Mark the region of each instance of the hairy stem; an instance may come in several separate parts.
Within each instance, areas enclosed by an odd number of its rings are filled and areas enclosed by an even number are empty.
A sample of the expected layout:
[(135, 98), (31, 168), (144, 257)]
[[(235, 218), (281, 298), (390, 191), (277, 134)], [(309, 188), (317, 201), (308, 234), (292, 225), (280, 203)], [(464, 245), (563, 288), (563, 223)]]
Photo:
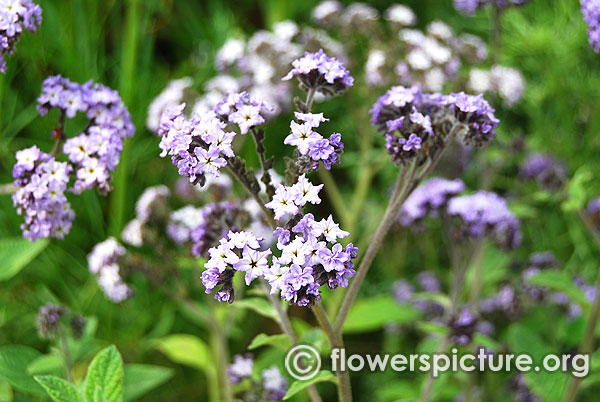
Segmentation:
[(239, 172), (234, 168), (229, 160), (227, 162), (227, 168), (232, 174), (246, 189), (255, 200), (261, 209), (267, 220), (274, 230), (277, 226), (277, 225), (273, 218), (273, 215), (271, 211), (265, 207), (264, 202), (261, 198), (258, 193), (255, 192), (241, 176)]

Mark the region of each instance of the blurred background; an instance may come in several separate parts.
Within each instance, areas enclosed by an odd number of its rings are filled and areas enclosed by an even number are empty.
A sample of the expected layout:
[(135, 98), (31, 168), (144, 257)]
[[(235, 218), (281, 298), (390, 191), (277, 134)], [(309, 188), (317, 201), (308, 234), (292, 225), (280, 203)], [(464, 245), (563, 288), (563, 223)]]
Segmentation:
[[(37, 34), (26, 32), (17, 45), (17, 53), (8, 60), (8, 73), (0, 78), (0, 183), (10, 183), (15, 151), (36, 144), (47, 153), (52, 147), (51, 130), (56, 124), (56, 115), (40, 118), (35, 106), (44, 78), (57, 73), (81, 83), (91, 79), (116, 89), (131, 112), (137, 134), (127, 142), (114, 178), (114, 189), (106, 198), (91, 190), (70, 199), (77, 216), (70, 234), (62, 241), (54, 239), (40, 246), (41, 253), (17, 275), (0, 282), (0, 345), (21, 344), (45, 353), (50, 345), (38, 337), (34, 319), (39, 307), (48, 302), (58, 302), (96, 321), (95, 347), (115, 343), (127, 362), (155, 364), (174, 369), (173, 378), (142, 399), (146, 401), (205, 400), (206, 380), (201, 371), (173, 363), (152, 347), (152, 340), (171, 333), (187, 333), (206, 338), (206, 330), (141, 278), (131, 279), (137, 295), (126, 303), (114, 305), (105, 298), (87, 267), (86, 256), (93, 246), (110, 235), (118, 236), (127, 221), (133, 218), (135, 201), (146, 187), (159, 184), (174, 185), (178, 174), (168, 159), (159, 158), (158, 137), (146, 128), (148, 106), (172, 78), (192, 77), (195, 89), (201, 92), (202, 84), (215, 75), (215, 52), (231, 37), (246, 37), (288, 19), (300, 24), (309, 23), (316, 1), (128, 0), (38, 0), (43, 10), (43, 22)], [(464, 179), (471, 191), (485, 186), (507, 197), (512, 210), (522, 219), (523, 245), (508, 255), (489, 249), (483, 257), (492, 277), (489, 286), (511, 277), (511, 264), (526, 260), (532, 252), (552, 250), (565, 272), (595, 281), (600, 255), (573, 211), (561, 209), (558, 192), (541, 190), (534, 184), (523, 182), (518, 176), (518, 167), (529, 151), (542, 151), (564, 161), (569, 177), (580, 177), (567, 189), (582, 198), (600, 195), (599, 163), (600, 147), (600, 57), (591, 51), (577, 0), (531, 1), (523, 7), (503, 12), (500, 64), (520, 69), (526, 84), (523, 99), (510, 109), (496, 108), (501, 122), (495, 144), (479, 154), (466, 170)], [(411, 278), (424, 269), (447, 276), (447, 254), (440, 249), (441, 235), (433, 230), (420, 234), (396, 227), (388, 238), (361, 292), (361, 297), (392, 293), (392, 283), (399, 278)], [(359, 162), (353, 150), (359, 146), (361, 136), (371, 136), (375, 147), (383, 148), (384, 138), (368, 125), (366, 111), (387, 88), (350, 92), (321, 106), (344, 137), (347, 152), (332, 173), (345, 200), (352, 200), (357, 169), (343, 169)], [(470, 18), (456, 11), (451, 0), (402, 0), (417, 15), (419, 30), (434, 20), (442, 20), (457, 33), (472, 33), (490, 42), (490, 10), (482, 10)], [(570, 350), (577, 345), (585, 323), (581, 321), (554, 320), (552, 310), (542, 308), (523, 321), (556, 350)], [(373, 222), (385, 207), (385, 197), (398, 169), (390, 162), (379, 170), (366, 196), (364, 209), (354, 228), (358, 244), (368, 242), (360, 233), (371, 233)], [(353, 376), (356, 400), (395, 400), (415, 392), (409, 381), (378, 374), (367, 377)], [(382, 328), (348, 336), (347, 347), (361, 353), (405, 349), (401, 344), (412, 345), (411, 335), (394, 335)], [(243, 324), (233, 328), (230, 340), (232, 352), (243, 353), (249, 341), (266, 327), (277, 333), (276, 326), (255, 313), (247, 312)], [(19, 238), (21, 221), (8, 195), (0, 195), (0, 240)], [(282, 143), (292, 115), (284, 112), (268, 125), (266, 144), (269, 155), (291, 154)], [(192, 295), (200, 304), (206, 303), (197, 273), (190, 270), (183, 276), (194, 284)], [(258, 166), (251, 144), (243, 147), (249, 161)], [(387, 1), (373, 1), (368, 4), (383, 12), (391, 3)], [(301, 309), (293, 309), (292, 315), (312, 322), (313, 318)], [(495, 401), (508, 400), (501, 385), (491, 386), (498, 390)], [(351, 74), (358, 76), (365, 66), (350, 65)], [(585, 391), (592, 402), (596, 386), (593, 382)], [(335, 395), (332, 385), (323, 385), (324, 395)], [(333, 203), (327, 198), (323, 210)], [(275, 165), (281, 174), (284, 164)]]

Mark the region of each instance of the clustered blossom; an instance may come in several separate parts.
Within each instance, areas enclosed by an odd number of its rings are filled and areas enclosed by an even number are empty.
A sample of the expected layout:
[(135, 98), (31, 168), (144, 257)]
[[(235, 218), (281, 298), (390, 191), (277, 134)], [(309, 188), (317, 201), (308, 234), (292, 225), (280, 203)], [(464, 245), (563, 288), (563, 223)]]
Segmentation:
[(401, 86), (394, 86), (378, 99), (371, 109), (371, 123), (379, 129), (386, 136), (386, 148), (396, 164), (406, 164), (416, 158), (433, 154), (446, 145), (446, 139), (452, 132), (433, 129), (450, 118), (454, 122), (452, 130), (461, 129), (456, 133), (465, 145), (481, 145), (492, 140), (499, 122), (494, 115), (494, 109), (480, 96), (469, 95), (462, 92), (448, 95), (434, 94), (424, 94), (418, 86), (408, 88)]
[(59, 331), (61, 319), (67, 312), (64, 306), (48, 304), (40, 307), (40, 308), (36, 317), (36, 325), (41, 338), (52, 339)]
[(581, 11), (583, 15), (585, 22), (588, 27), (587, 33), (589, 38), (589, 42), (591, 47), (596, 53), (600, 53), (600, 1), (596, 0), (581, 0)]
[(438, 216), (440, 211), (445, 209), (449, 200), (453, 197), (465, 190), (465, 186), (461, 179), (449, 180), (435, 177), (430, 179), (414, 190), (404, 203), (398, 217), (400, 223), (404, 226), (408, 226), (418, 222), (428, 215), (434, 216)]
[(264, 116), (270, 113), (274, 110), (273, 106), (256, 98), (251, 96), (246, 92), (231, 93), (215, 106), (214, 111), (221, 119), (236, 124), (239, 128), (241, 134), (246, 134), (251, 129), (265, 122)]
[(228, 368), (227, 372), (231, 383), (236, 384), (245, 378), (251, 377), (254, 364), (254, 362), (251, 355), (234, 355), (234, 361)]
[(520, 174), (523, 178), (536, 180), (542, 189), (550, 191), (562, 189), (567, 179), (567, 170), (565, 164), (548, 155), (541, 153), (535, 153), (528, 156), (528, 157), (520, 168)]
[(149, 129), (155, 132), (158, 130), (160, 123), (160, 118), (163, 112), (168, 108), (183, 103), (187, 92), (191, 87), (193, 83), (192, 79), (189, 77), (184, 77), (180, 79), (171, 80), (158, 96), (152, 101), (149, 107), (146, 125)]
[(166, 215), (168, 210), (167, 199), (170, 194), (170, 190), (164, 185), (155, 186), (147, 188), (138, 199), (136, 203), (136, 217), (129, 222), (122, 231), (121, 236), (122, 240), (127, 244), (138, 247), (142, 246), (144, 242), (146, 226), (152, 221), (156, 220)]
[(329, 119), (323, 117), (322, 113), (316, 114), (295, 112), (295, 116), (300, 121), (291, 121), (290, 125), (291, 133), (284, 140), (284, 144), (295, 146), (298, 152), (300, 158), (309, 158), (309, 165), (307, 170), (317, 170), (319, 166), (319, 162), (322, 162), (325, 169), (330, 170), (333, 164), (339, 162), (339, 157), (345, 147), (341, 139), (341, 134), (337, 133), (331, 134), (329, 138), (325, 138), (320, 134), (314, 130), (323, 122), (329, 121)]
[(305, 56), (292, 62), (293, 68), (282, 80), (289, 80), (296, 76), (305, 90), (310, 90), (319, 92), (326, 95), (340, 94), (353, 85), (354, 79), (341, 61), (333, 57), (328, 57), (321, 48), (317, 53), (305, 52)]
[(204, 185), (207, 176), (219, 176), (220, 170), (227, 163), (223, 156), (228, 157), (234, 156), (231, 144), (235, 136), (234, 132), (226, 131), (227, 124), (223, 121), (213, 112), (202, 114), (194, 114), (190, 120), (183, 115), (184, 104), (175, 107), (169, 108), (163, 113), (158, 133), (162, 138), (159, 145), (162, 150), (161, 157), (171, 155), (172, 162), (178, 169), (180, 175), (188, 178), (192, 184)]
[[(59, 149), (51, 155), (44, 153), (35, 146), (16, 152), (17, 161), (13, 168), (14, 184), (19, 188), (13, 196), (13, 202), (19, 214), (25, 213), (25, 222), (21, 226), (24, 237), (34, 241), (41, 237), (52, 237), (63, 238), (70, 230), (74, 214), (65, 195), (66, 190), (77, 194), (96, 186), (103, 194), (110, 190), (110, 172), (114, 170), (119, 160), (123, 139), (133, 135), (134, 129), (129, 113), (116, 92), (102, 85), (89, 82), (83, 85), (74, 83), (59, 76), (51, 76), (44, 81), (41, 95), (38, 99), (38, 109), (41, 115), (45, 115), (51, 108), (61, 109), (61, 127), (54, 131), (57, 141), (61, 141), (64, 134), (64, 119), (75, 117), (78, 111), (86, 112), (89, 122), (84, 132), (66, 141), (62, 150), (69, 156), (69, 162), (57, 162), (55, 157)], [(72, 176), (75, 181), (69, 186)]]
[(177, 244), (181, 245), (191, 241), (191, 232), (198, 227), (204, 222), (204, 216), (203, 209), (195, 207), (191, 205), (187, 205), (170, 213), (169, 222), (167, 228), (167, 234)]
[(69, 232), (75, 215), (65, 195), (70, 178), (71, 166), (65, 162), (57, 162), (51, 155), (44, 153), (35, 146), (16, 152), (17, 161), (13, 168), (14, 184), (19, 188), (12, 198), (18, 214), (25, 214), (24, 222), (21, 226), (25, 238), (34, 241), (41, 237), (54, 237), (62, 239)]
[[(444, 307), (440, 304), (432, 300), (425, 298), (420, 298), (415, 293), (415, 288), (412, 284), (405, 280), (398, 280), (393, 285), (393, 291), (396, 301), (401, 304), (410, 304), (423, 313), (424, 318), (430, 321), (440, 321), (444, 313)], [(432, 293), (440, 293), (441, 287), (439, 280), (432, 272), (424, 271), (419, 274), (416, 279), (417, 290), (421, 292)]]
[(246, 391), (245, 400), (252, 401), (256, 400), (267, 401), (278, 401), (282, 400), (286, 393), (288, 388), (287, 380), (282, 375), (279, 369), (275, 366), (263, 370), (261, 374), (260, 383), (255, 383), (252, 379), (252, 374), (254, 366), (253, 357), (249, 354), (243, 355), (235, 355), (233, 364), (229, 365), (227, 372), (230, 380), (232, 384), (236, 384), (245, 379), (250, 379), (252, 382), (250, 389)]
[(259, 277), (264, 277), (271, 287), (271, 293), (281, 292), (281, 297), (288, 301), (303, 306), (311, 305), (321, 298), (319, 288), (326, 283), (332, 290), (339, 286), (346, 287), (349, 279), (355, 274), (352, 259), (357, 258), (357, 249), (350, 243), (344, 248), (336, 239), (348, 236), (348, 232), (341, 230), (331, 216), (318, 222), (311, 213), (303, 215), (301, 210), (307, 203), (316, 204), (321, 203), (318, 194), (323, 185), (313, 186), (303, 174), (291, 188), (279, 185), (273, 198), (266, 206), (275, 212), (275, 219), (281, 222), (284, 217), (291, 216), (286, 225), (277, 228), (272, 234), (277, 237), (277, 247), (280, 255), (271, 257), (272, 251), (263, 247), (264, 240), (249, 232), (231, 230), (219, 241), (219, 245), (208, 250), (210, 258), (201, 277), (207, 293), (211, 293), (216, 286), (223, 285), (214, 297), (220, 301), (233, 302), (234, 292), (232, 280), (236, 271), (245, 272), (246, 286)]
[(458, 217), (461, 221), (460, 230), (460, 234), (468, 238), (481, 238), (485, 236), (489, 236), (495, 239), (499, 246), (506, 249), (512, 249), (518, 246), (521, 242), (521, 234), (519, 221), (516, 217), (508, 208), (506, 201), (501, 197), (494, 193), (483, 191), (479, 191), (471, 195), (467, 195), (453, 198), (448, 202), (447, 213), (451, 216)]
[(126, 250), (115, 238), (109, 237), (108, 239), (96, 245), (88, 256), (88, 264), (90, 272), (98, 276), (98, 283), (105, 294), (109, 299), (115, 303), (119, 303), (127, 299), (134, 293), (123, 281), (120, 271), (119, 262), (119, 258), (125, 255)]
[(43, 117), (51, 108), (58, 108), (65, 117), (72, 118), (79, 112), (84, 112), (90, 121), (82, 133), (72, 138), (67, 139), (62, 150), (67, 154), (75, 176), (75, 180), (72, 191), (77, 194), (96, 186), (103, 193), (110, 191), (111, 173), (117, 166), (123, 146), (123, 140), (132, 136), (135, 130), (129, 113), (119, 96), (117, 92), (101, 84), (96, 84), (90, 81), (84, 84), (73, 83), (69, 80), (58, 75), (49, 77), (43, 82), (42, 93), (38, 99), (38, 110)]
[(450, 319), (448, 323), (449, 331), (449, 341), (458, 345), (466, 345), (470, 344), (476, 331), (477, 331), (478, 318), (468, 307), (464, 307), (452, 317)]
[(474, 14), (477, 10), (489, 4), (501, 9), (506, 8), (510, 6), (519, 6), (525, 4), (530, 0), (454, 0), (454, 5), (456, 9), (465, 14), (470, 15)]
[(508, 67), (498, 66), (493, 66), (490, 70), (476, 69), (471, 69), (467, 88), (475, 93), (485, 93), (498, 94), (505, 104), (509, 107), (514, 105), (522, 98), (525, 84), (522, 74), (516, 69)]
[(4, 0), (0, 2), (0, 73), (6, 73), (6, 67), (5, 56), (9, 56), (13, 54), (15, 50), (15, 45), (22, 34), (24, 29), (34, 32), (38, 29), (41, 23), (41, 17), (42, 11), (40, 7), (31, 0)]

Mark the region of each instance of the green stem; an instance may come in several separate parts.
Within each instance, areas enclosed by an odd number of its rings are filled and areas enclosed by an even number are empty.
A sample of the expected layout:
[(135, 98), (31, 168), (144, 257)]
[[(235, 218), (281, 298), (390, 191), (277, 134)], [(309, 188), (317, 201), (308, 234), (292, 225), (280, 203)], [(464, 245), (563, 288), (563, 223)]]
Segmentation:
[(495, 0), (492, 3), (492, 16), (491, 21), (492, 29), (491, 27), (492, 45), (492, 66), (494, 66), (498, 63), (500, 54), (501, 44), (501, 22), (500, 17), (501, 11)]
[(64, 329), (60, 327), (59, 332), (59, 345), (63, 359), (65, 379), (70, 382), (72, 382), (72, 378), (71, 373), (73, 367), (73, 363), (72, 356), (70, 350), (66, 333)]
[[(592, 347), (596, 329), (600, 316), (600, 278), (597, 278), (596, 296), (587, 323), (583, 339), (579, 347), (579, 353), (588, 354), (592, 352)], [(569, 381), (564, 395), (563, 402), (574, 402), (576, 398), (581, 381), (581, 378), (579, 378), (572, 376)], [(578, 214), (597, 245), (600, 249), (600, 236), (594, 226), (585, 212), (581, 210), (577, 210)]]
[[(330, 344), (331, 348), (343, 349), (344, 347), (342, 335), (337, 333), (324, 308), (320, 302), (316, 302), (312, 309), (321, 327), (327, 336)], [(348, 370), (344, 370), (342, 371), (337, 371), (336, 373), (338, 377), (338, 396), (340, 402), (352, 402), (351, 384)]]
[(0, 185), (0, 195), (5, 194), (14, 194), (18, 189), (19, 188), (11, 183), (6, 183), (8, 184), (4, 184)]
[[(212, 333), (214, 340), (215, 350), (215, 354), (220, 381), (220, 388), (222, 391), (221, 397), (223, 401), (233, 401), (233, 396), (231, 384), (227, 371), (228, 370), (229, 348), (227, 344), (227, 338), (220, 325), (216, 316), (215, 302), (212, 299), (209, 303), (209, 307), (211, 312), (211, 321)], [(219, 386), (219, 381), (211, 386)]]

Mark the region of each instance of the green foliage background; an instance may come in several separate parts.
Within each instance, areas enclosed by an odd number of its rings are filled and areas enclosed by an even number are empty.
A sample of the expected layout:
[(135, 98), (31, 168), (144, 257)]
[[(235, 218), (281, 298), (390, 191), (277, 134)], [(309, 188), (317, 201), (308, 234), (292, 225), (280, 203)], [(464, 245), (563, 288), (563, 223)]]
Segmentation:
[[(0, 78), (0, 183), (10, 182), (15, 150), (35, 144), (47, 151), (53, 146), (49, 134), (57, 116), (39, 117), (34, 106), (44, 77), (57, 73), (79, 82), (92, 79), (117, 89), (132, 114), (138, 132), (128, 141), (114, 180), (114, 190), (106, 199), (91, 191), (71, 200), (78, 216), (66, 241), (52, 240), (20, 274), (0, 283), (0, 345), (21, 344), (46, 353), (50, 344), (39, 339), (35, 327), (35, 315), (40, 305), (55, 301), (98, 321), (95, 352), (103, 345), (116, 344), (126, 362), (156, 364), (174, 368), (175, 377), (143, 400), (203, 400), (206, 391), (205, 376), (197, 370), (174, 364), (155, 349), (155, 340), (168, 334), (191, 333), (209, 342), (205, 330), (141, 278), (134, 278), (135, 298), (121, 305), (113, 305), (103, 297), (84, 259), (93, 245), (111, 235), (117, 235), (134, 212), (134, 202), (146, 186), (174, 182), (177, 176), (169, 161), (158, 157), (158, 138), (145, 128), (147, 106), (170, 79), (191, 75), (198, 86), (214, 74), (213, 55), (230, 35), (248, 34), (281, 20), (308, 21), (315, 1), (125, 0), (38, 0), (44, 12), (42, 27), (36, 34), (26, 33), (18, 43), (18, 53), (8, 60), (8, 73)], [(565, 272), (582, 274), (589, 281), (595, 280), (600, 256), (573, 211), (562, 210), (556, 200), (559, 195), (543, 193), (517, 178), (516, 164), (523, 155), (513, 154), (509, 144), (521, 135), (530, 149), (550, 153), (565, 161), (571, 174), (589, 178), (577, 187), (583, 201), (600, 194), (600, 135), (600, 57), (589, 48), (578, 0), (533, 0), (527, 6), (506, 12), (502, 18), (503, 37), (500, 64), (520, 68), (527, 82), (525, 97), (514, 109), (497, 111), (502, 121), (495, 144), (480, 156), (465, 177), (472, 190), (481, 185), (480, 171), (492, 171), (491, 188), (505, 195), (521, 195), (510, 199), (513, 207), (523, 220), (524, 243), (509, 259), (525, 258), (530, 252), (552, 250), (563, 263)], [(390, 235), (360, 295), (365, 298), (388, 293), (394, 279), (411, 276), (425, 268), (447, 275), (447, 260), (438, 235), (397, 231)], [(372, 128), (361, 132), (368, 117), (340, 107), (342, 100), (335, 100), (323, 107), (348, 144), (341, 167), (333, 171), (345, 199), (352, 200), (355, 177), (342, 168), (358, 163), (354, 152), (360, 136), (372, 136), (380, 147), (384, 144)], [(420, 28), (436, 18), (446, 22), (458, 32), (470, 32), (489, 40), (489, 18), (484, 10), (471, 19), (455, 12), (450, 0), (415, 0), (403, 2), (417, 13)], [(519, 326), (535, 329), (549, 346), (574, 347), (581, 337), (582, 323), (568, 324), (553, 322), (550, 311), (541, 311)], [(396, 171), (390, 162), (375, 179), (356, 229), (359, 245), (385, 207), (385, 195)], [(239, 313), (242, 324), (233, 330), (232, 351), (240, 353), (258, 332), (278, 332), (273, 324), (246, 310)], [(19, 237), (22, 218), (17, 216), (9, 196), (0, 195), (0, 241)], [(348, 347), (366, 352), (403, 349), (382, 335), (377, 331), (375, 336), (351, 335)], [(283, 116), (269, 126), (267, 137), (268, 154), (290, 153), (281, 144), (290, 116)], [(383, 375), (364, 380), (355, 375), (355, 395), (369, 395), (389, 380)], [(182, 274), (195, 290), (192, 295), (201, 306), (207, 303), (195, 271)], [(365, 95), (347, 93), (357, 111), (372, 103), (380, 93)], [(389, 395), (410, 394), (410, 386), (401, 381), (389, 384)], [(498, 278), (509, 276), (508, 261), (497, 261), (503, 257), (492, 255), (485, 258), (502, 266)], [(370, 4), (382, 10), (388, 6), (388, 1), (375, 1)], [(304, 311), (293, 311), (295, 317), (313, 319)], [(382, 391), (377, 400), (392, 400)], [(585, 390), (593, 398), (594, 384)], [(500, 280), (491, 279), (489, 288)]]

